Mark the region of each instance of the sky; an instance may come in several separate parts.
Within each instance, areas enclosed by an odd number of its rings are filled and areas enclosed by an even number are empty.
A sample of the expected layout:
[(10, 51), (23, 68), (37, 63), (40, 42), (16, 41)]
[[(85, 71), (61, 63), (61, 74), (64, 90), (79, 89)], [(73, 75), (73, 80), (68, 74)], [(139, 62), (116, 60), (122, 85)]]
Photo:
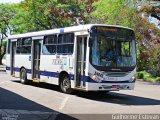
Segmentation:
[(0, 0), (0, 3), (18, 3), (23, 0)]

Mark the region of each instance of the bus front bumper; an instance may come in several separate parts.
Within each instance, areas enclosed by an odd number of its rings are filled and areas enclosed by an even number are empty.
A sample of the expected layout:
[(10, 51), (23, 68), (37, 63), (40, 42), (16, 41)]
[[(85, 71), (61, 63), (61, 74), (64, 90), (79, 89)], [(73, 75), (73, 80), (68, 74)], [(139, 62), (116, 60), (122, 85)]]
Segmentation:
[(133, 90), (135, 85), (135, 83), (94, 83), (86, 82), (86, 90), (89, 91), (111, 91), (126, 90)]

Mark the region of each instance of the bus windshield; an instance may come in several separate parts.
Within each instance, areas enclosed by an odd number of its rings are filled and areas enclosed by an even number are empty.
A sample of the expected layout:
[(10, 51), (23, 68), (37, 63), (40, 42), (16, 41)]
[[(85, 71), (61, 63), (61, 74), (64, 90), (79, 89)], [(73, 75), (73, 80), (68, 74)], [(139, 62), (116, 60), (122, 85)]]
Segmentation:
[(92, 27), (92, 32), (91, 36), (92, 40), (92, 45), (90, 49), (91, 49), (90, 60), (91, 64), (95, 67), (104, 70), (110, 70), (117, 69), (121, 70), (126, 69), (130, 70), (134, 68), (136, 65), (136, 53), (134, 32), (132, 30), (121, 28), (102, 27), (94, 27), (93, 29)]

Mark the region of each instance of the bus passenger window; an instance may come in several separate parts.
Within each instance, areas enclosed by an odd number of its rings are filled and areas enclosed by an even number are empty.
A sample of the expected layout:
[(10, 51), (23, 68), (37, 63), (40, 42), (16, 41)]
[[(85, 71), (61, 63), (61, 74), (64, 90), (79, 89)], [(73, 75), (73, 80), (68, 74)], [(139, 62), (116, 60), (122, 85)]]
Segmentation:
[(23, 38), (22, 40), (22, 44), (21, 53), (28, 54), (32, 53), (31, 52), (31, 48), (32, 42), (31, 38)]
[(16, 53), (19, 54), (31, 54), (31, 50), (32, 40), (31, 38), (21, 38), (23, 39), (19, 39), (17, 40), (17, 44)]
[(64, 34), (60, 34), (58, 37), (57, 52), (59, 54), (72, 54), (73, 53), (74, 41), (74, 34), (72, 33), (68, 33)]
[(50, 36), (45, 36), (42, 49), (42, 53), (45, 54), (49, 55), (50, 54), (55, 54), (56, 52), (57, 36), (58, 35), (48, 35)]

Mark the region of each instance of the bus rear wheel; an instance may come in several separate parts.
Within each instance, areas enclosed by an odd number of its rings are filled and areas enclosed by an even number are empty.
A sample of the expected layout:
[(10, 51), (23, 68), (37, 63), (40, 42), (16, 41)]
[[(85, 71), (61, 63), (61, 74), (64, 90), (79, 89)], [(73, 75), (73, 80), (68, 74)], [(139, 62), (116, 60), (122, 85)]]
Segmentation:
[(71, 88), (71, 82), (68, 76), (67, 75), (63, 75), (60, 79), (60, 88), (63, 93), (71, 94), (73, 90)]
[(27, 74), (25, 69), (23, 67), (20, 72), (20, 82), (23, 84), (27, 84), (28, 80), (27, 82)]

